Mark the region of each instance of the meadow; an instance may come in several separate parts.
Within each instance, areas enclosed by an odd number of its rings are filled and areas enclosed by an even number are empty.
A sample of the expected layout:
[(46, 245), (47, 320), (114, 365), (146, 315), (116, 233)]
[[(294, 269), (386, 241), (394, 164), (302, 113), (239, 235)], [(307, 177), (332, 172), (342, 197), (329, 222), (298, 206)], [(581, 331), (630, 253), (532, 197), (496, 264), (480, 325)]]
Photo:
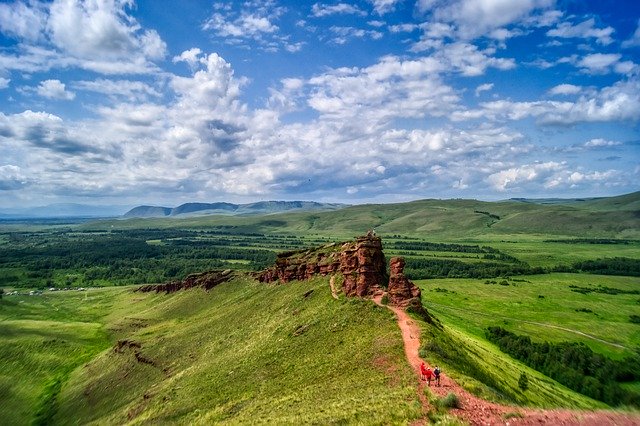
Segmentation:
[[(10, 424), (127, 423), (176, 423), (180, 424), (245, 423), (259, 419), (266, 423), (302, 423), (314, 421), (324, 423), (398, 423), (420, 416), (420, 409), (411, 371), (404, 361), (402, 342), (392, 313), (370, 302), (343, 298), (337, 302), (332, 298), (326, 278), (282, 286), (260, 284), (249, 278), (221, 284), (210, 291), (194, 290), (174, 294), (134, 293), (131, 287), (95, 289), (82, 293), (61, 292), (40, 297), (25, 298), (2, 308), (3, 327), (13, 329), (15, 338), (2, 345), (3, 407), (13, 407), (3, 420)], [(78, 327), (80, 323), (92, 331), (95, 342), (90, 359), (74, 349), (84, 347)], [(20, 364), (16, 351), (38, 357), (18, 370), (14, 364)], [(46, 345), (65, 348), (52, 354)], [(26, 326), (23, 318), (28, 311), (31, 323)], [(18, 380), (21, 394), (15, 389)]]
[[(243, 423), (260, 418), (267, 422), (373, 423), (402, 424), (421, 415), (413, 377), (405, 360), (394, 316), (369, 302), (331, 298), (326, 278), (280, 286), (259, 284), (248, 277), (228, 282), (208, 292), (192, 290), (169, 295), (132, 292), (138, 284), (166, 282), (211, 269), (259, 270), (271, 264), (278, 252), (349, 240), (373, 228), (382, 236), (386, 259), (399, 254), (407, 259), (407, 273), (423, 290), (423, 304), (442, 326), (423, 323), (422, 355), (476, 394), (501, 403), (541, 407), (606, 408), (605, 404), (579, 394), (507, 355), (486, 339), (487, 328), (498, 326), (541, 343), (581, 342), (602, 356), (617, 360), (639, 354), (640, 326), (635, 320), (640, 302), (640, 229), (636, 215), (638, 194), (613, 199), (546, 205), (527, 203), (485, 203), (467, 200), (430, 200), (394, 205), (355, 206), (331, 212), (275, 214), (266, 216), (112, 220), (81, 222), (0, 224), (0, 286), (5, 292), (0, 302), (0, 406), (9, 407), (8, 424), (127, 423)], [(640, 391), (640, 381), (623, 384), (631, 391)], [(519, 378), (528, 376), (528, 389), (521, 389)]]

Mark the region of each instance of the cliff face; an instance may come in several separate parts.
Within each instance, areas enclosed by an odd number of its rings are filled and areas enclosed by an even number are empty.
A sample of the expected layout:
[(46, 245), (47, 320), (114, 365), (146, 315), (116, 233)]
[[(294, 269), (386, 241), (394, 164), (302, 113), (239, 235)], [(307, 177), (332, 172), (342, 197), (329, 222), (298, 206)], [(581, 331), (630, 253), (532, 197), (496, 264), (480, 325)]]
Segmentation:
[(348, 296), (370, 296), (383, 291), (383, 286), (387, 283), (386, 264), (383, 252), (381, 238), (373, 236), (358, 237), (354, 242), (346, 242), (341, 245), (335, 244), (328, 245), (315, 250), (283, 253), (278, 256), (275, 266), (260, 273), (257, 278), (262, 282), (273, 282), (278, 280), (283, 283), (295, 280), (306, 280), (318, 274), (323, 276), (339, 272), (344, 276), (342, 291)]
[(390, 276), (388, 288), (388, 294), (389, 302), (393, 305), (404, 307), (415, 305), (421, 305), (421, 290), (404, 275), (405, 260), (401, 257), (395, 257), (390, 260)]

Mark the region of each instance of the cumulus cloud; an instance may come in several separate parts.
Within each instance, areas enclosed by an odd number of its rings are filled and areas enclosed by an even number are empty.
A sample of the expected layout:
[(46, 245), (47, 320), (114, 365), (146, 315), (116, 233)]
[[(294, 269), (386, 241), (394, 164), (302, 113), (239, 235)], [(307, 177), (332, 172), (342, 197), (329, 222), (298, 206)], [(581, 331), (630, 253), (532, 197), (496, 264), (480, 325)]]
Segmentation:
[(16, 38), (31, 41), (36, 41), (43, 37), (43, 32), (46, 24), (47, 16), (46, 7), (42, 4), (30, 2), (29, 5), (22, 1), (17, 1), (13, 3), (0, 3), (0, 32)]
[(312, 7), (311, 11), (311, 15), (315, 17), (324, 17), (337, 14), (353, 14), (357, 15), (366, 16), (367, 14), (366, 12), (353, 5), (345, 3), (340, 3), (332, 5), (323, 4), (319, 3), (315, 3)]
[(429, 15), (437, 22), (453, 23), (457, 29), (457, 35), (465, 39), (472, 39), (490, 33), (495, 30), (514, 23), (524, 21), (537, 12), (544, 12), (555, 3), (554, 0), (457, 0), (452, 2), (443, 0), (419, 0), (416, 5), (419, 11)]
[(332, 42), (338, 44), (344, 44), (348, 42), (350, 38), (363, 38), (367, 37), (376, 40), (382, 38), (383, 34), (381, 32), (374, 30), (366, 30), (353, 27), (333, 26), (328, 29), (336, 36), (332, 38)]
[(0, 77), (0, 91), (1, 89), (5, 89), (8, 87), (11, 80), (9, 79)]
[(218, 37), (231, 44), (243, 46), (247, 48), (253, 48), (257, 46), (266, 51), (277, 51), (282, 49), (291, 52), (296, 52), (303, 46), (302, 42), (291, 42), (289, 35), (282, 35), (280, 28), (276, 23), (286, 11), (285, 7), (280, 6), (273, 0), (265, 0), (261, 1), (249, 1), (234, 5), (222, 3), (214, 3), (214, 12), (205, 22), (202, 27), (205, 31), (211, 31)]
[(368, 0), (373, 6), (376, 13), (380, 15), (387, 13), (394, 10), (395, 6), (400, 0)]
[(0, 30), (16, 38), (25, 44), (20, 46), (20, 52), (15, 55), (0, 54), (0, 67), (28, 72), (45, 71), (54, 67), (67, 67), (72, 66), (107, 74), (132, 73), (144, 73), (154, 69), (153, 62), (163, 59), (166, 53), (166, 45), (155, 30), (143, 30), (134, 18), (127, 14), (127, 9), (133, 5), (132, 0), (84, 1), (55, 0), (51, 3), (29, 2), (28, 4), (20, 1), (7, 5), (0, 5)]
[(589, 39), (594, 38), (599, 45), (609, 45), (615, 40), (611, 37), (615, 30), (610, 26), (603, 28), (595, 28), (595, 18), (591, 18), (575, 25), (574, 25), (569, 22), (562, 22), (555, 28), (547, 31), (547, 35), (551, 37), (564, 38), (580, 38)]
[(360, 69), (337, 69), (325, 74), (311, 78), (307, 83), (313, 90), (307, 102), (310, 106), (324, 116), (343, 119), (347, 117), (368, 117), (374, 122), (382, 123), (395, 117), (421, 117), (429, 114), (440, 116), (449, 111), (459, 100), (458, 95), (448, 86), (443, 83), (438, 76), (437, 72), (443, 69), (442, 64), (432, 58), (425, 58), (403, 61), (396, 57), (388, 56), (372, 66)]
[(596, 54), (591, 54), (584, 57), (576, 64), (586, 72), (592, 74), (603, 74), (609, 72), (612, 66), (618, 63), (622, 56), (619, 54), (610, 54), (594, 53)]
[(20, 167), (11, 164), (8, 164), (0, 166), (0, 191), (4, 191), (17, 190), (22, 188), (28, 184), (28, 179), (22, 171)]
[(624, 48), (629, 48), (636, 47), (640, 46), (640, 21), (639, 19), (638, 24), (638, 25), (635, 31), (630, 38), (624, 41), (621, 45)]
[(562, 84), (555, 86), (549, 90), (549, 94), (554, 95), (574, 95), (579, 93), (582, 91), (582, 87), (570, 84)]
[(596, 91), (588, 91), (573, 102), (543, 101), (521, 102), (515, 102), (507, 100), (500, 100), (482, 103), (480, 109), (460, 111), (453, 114), (453, 119), (464, 120), (482, 118), (494, 120), (520, 120), (530, 117), (536, 117), (540, 125), (570, 125), (582, 122), (613, 122), (636, 121), (640, 119), (640, 81), (636, 79), (631, 79), (626, 81), (620, 81)]
[(480, 92), (489, 91), (493, 88), (494, 84), (492, 83), (484, 83), (486, 84), (482, 84), (476, 87), (475, 91), (475, 95), (476, 97), (480, 95), (482, 93)]
[(523, 165), (502, 170), (487, 176), (487, 182), (499, 191), (527, 191), (539, 185), (547, 190), (566, 188), (576, 188), (586, 183), (592, 184), (611, 185), (619, 184), (623, 179), (616, 170), (598, 171), (573, 170), (567, 162), (558, 162), (550, 161)]
[(20, 145), (26, 144), (32, 147), (45, 149), (52, 152), (63, 154), (78, 155), (96, 152), (96, 148), (83, 140), (67, 127), (61, 118), (52, 114), (28, 110), (19, 114), (7, 115), (0, 113), (0, 136)]
[(52, 99), (67, 100), (73, 100), (75, 97), (75, 93), (66, 90), (65, 84), (58, 80), (46, 80), (41, 82), (39, 86), (36, 88), (36, 92), (41, 96)]

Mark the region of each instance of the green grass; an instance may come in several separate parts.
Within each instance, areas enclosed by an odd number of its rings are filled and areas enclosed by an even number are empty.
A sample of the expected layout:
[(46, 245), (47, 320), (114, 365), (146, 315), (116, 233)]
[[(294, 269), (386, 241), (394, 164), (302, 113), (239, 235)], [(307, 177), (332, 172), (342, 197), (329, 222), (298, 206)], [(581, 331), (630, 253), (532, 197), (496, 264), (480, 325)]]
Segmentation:
[(461, 279), (433, 279), (419, 282), (423, 292), (423, 302), (427, 308), (447, 324), (482, 338), (487, 326), (497, 325), (519, 334), (526, 334), (539, 341), (582, 341), (595, 351), (614, 358), (621, 358), (634, 352), (640, 347), (640, 327), (629, 321), (629, 316), (637, 311), (640, 296), (631, 294), (612, 295), (597, 293), (582, 294), (571, 291), (570, 285), (593, 287), (602, 286), (627, 290), (640, 290), (640, 279), (636, 277), (623, 277), (577, 274), (549, 274), (519, 277), (508, 280), (509, 286), (485, 284), (485, 280)]
[[(548, 205), (515, 201), (487, 202), (472, 200), (423, 200), (406, 203), (357, 205), (334, 211), (324, 212), (300, 212), (244, 217), (210, 216), (175, 219), (146, 219), (108, 220), (81, 225), (81, 229), (108, 229), (172, 228), (193, 229), (214, 228), (227, 229), (235, 232), (288, 233), (300, 236), (327, 235), (341, 239), (350, 238), (372, 228), (382, 235), (402, 234), (443, 241), (452, 241), (479, 237), (485, 240), (489, 237), (526, 235), (580, 237), (587, 235), (593, 238), (640, 238), (640, 230), (634, 210), (640, 202), (640, 191), (632, 194), (583, 203), (570, 201)], [(486, 212), (499, 216), (497, 220), (479, 212)]]
[(46, 424), (57, 407), (59, 392), (72, 370), (90, 360), (98, 353), (110, 346), (110, 341), (102, 322), (111, 305), (111, 299), (118, 291), (111, 289), (82, 292), (51, 293), (40, 296), (19, 296), (5, 297), (0, 303), (0, 406), (12, 408), (4, 411), (2, 421), (13, 425), (28, 424), (32, 421), (38, 424)]
[[(337, 302), (331, 297), (327, 278), (278, 286), (264, 285), (248, 279), (225, 283), (207, 293), (200, 290), (185, 291), (170, 295), (115, 293), (109, 316), (102, 317), (111, 340), (126, 339), (140, 345), (138, 352), (147, 362), (136, 361), (134, 346), (115, 351), (111, 346), (94, 359), (74, 370), (62, 384), (57, 399), (52, 424), (82, 423), (119, 424), (126, 422), (195, 424), (264, 422), (273, 423), (403, 423), (420, 415), (414, 377), (404, 358), (402, 343), (392, 312), (366, 301), (342, 298)], [(34, 405), (30, 403), (28, 412), (33, 415)], [(308, 290), (314, 290), (308, 297), (302, 297)]]

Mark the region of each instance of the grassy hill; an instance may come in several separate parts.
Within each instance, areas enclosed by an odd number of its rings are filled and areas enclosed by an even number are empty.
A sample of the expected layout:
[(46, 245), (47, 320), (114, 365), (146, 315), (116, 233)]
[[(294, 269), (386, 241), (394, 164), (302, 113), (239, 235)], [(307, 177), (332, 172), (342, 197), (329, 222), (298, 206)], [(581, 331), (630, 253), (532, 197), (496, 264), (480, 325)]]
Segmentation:
[[(1, 345), (0, 369), (2, 377), (1, 406), (14, 408), (3, 415), (7, 424), (29, 424), (34, 419), (41, 424), (120, 424), (128, 422), (193, 424), (266, 422), (275, 423), (319, 422), (324, 423), (395, 423), (418, 417), (420, 413), (413, 375), (405, 361), (401, 338), (392, 313), (369, 302), (354, 299), (335, 301), (331, 296), (326, 278), (283, 286), (271, 286), (244, 279), (220, 285), (209, 292), (194, 290), (169, 295), (150, 293), (133, 293), (131, 288), (93, 290), (83, 294), (78, 292), (58, 292), (6, 306), (6, 300), (2, 302), (2, 335), (12, 337)], [(96, 340), (91, 361), (79, 352), (85, 333)], [(18, 354), (29, 355), (31, 360), (21, 370), (16, 367), (22, 361)], [(32, 318), (26, 325), (24, 316)]]
[(358, 235), (373, 227), (382, 235), (404, 234), (448, 240), (476, 238), (488, 238), (516, 234), (577, 237), (588, 235), (592, 238), (640, 238), (640, 192), (621, 196), (582, 201), (568, 200), (564, 203), (557, 201), (552, 204), (544, 204), (520, 201), (485, 202), (473, 200), (423, 200), (405, 203), (356, 205), (335, 211), (283, 213), (254, 217), (240, 217), (210, 216), (177, 219), (139, 219), (102, 221), (84, 225), (83, 229), (181, 228), (233, 227), (238, 232), (313, 234), (333, 235), (339, 237)]
[[(406, 363), (400, 334), (393, 313), (366, 300), (331, 298), (327, 277), (281, 285), (264, 285), (246, 277), (227, 282), (207, 292), (197, 289), (170, 294), (134, 293), (131, 287), (96, 289), (85, 292), (58, 292), (0, 302), (0, 330), (5, 337), (0, 348), (0, 399), (4, 407), (13, 407), (5, 419), (10, 424), (81, 424), (166, 423), (179, 424), (298, 423), (320, 423), (403, 424), (421, 416), (416, 379)], [(573, 392), (503, 354), (441, 308), (432, 307), (446, 322), (443, 330), (421, 322), (426, 359), (443, 365), (447, 374), (461, 381), (468, 389), (499, 402), (534, 406), (596, 408), (604, 405)], [(530, 392), (518, 389), (519, 373), (526, 372), (530, 378)], [(432, 304), (431, 293), (427, 291), (426, 307)]]

